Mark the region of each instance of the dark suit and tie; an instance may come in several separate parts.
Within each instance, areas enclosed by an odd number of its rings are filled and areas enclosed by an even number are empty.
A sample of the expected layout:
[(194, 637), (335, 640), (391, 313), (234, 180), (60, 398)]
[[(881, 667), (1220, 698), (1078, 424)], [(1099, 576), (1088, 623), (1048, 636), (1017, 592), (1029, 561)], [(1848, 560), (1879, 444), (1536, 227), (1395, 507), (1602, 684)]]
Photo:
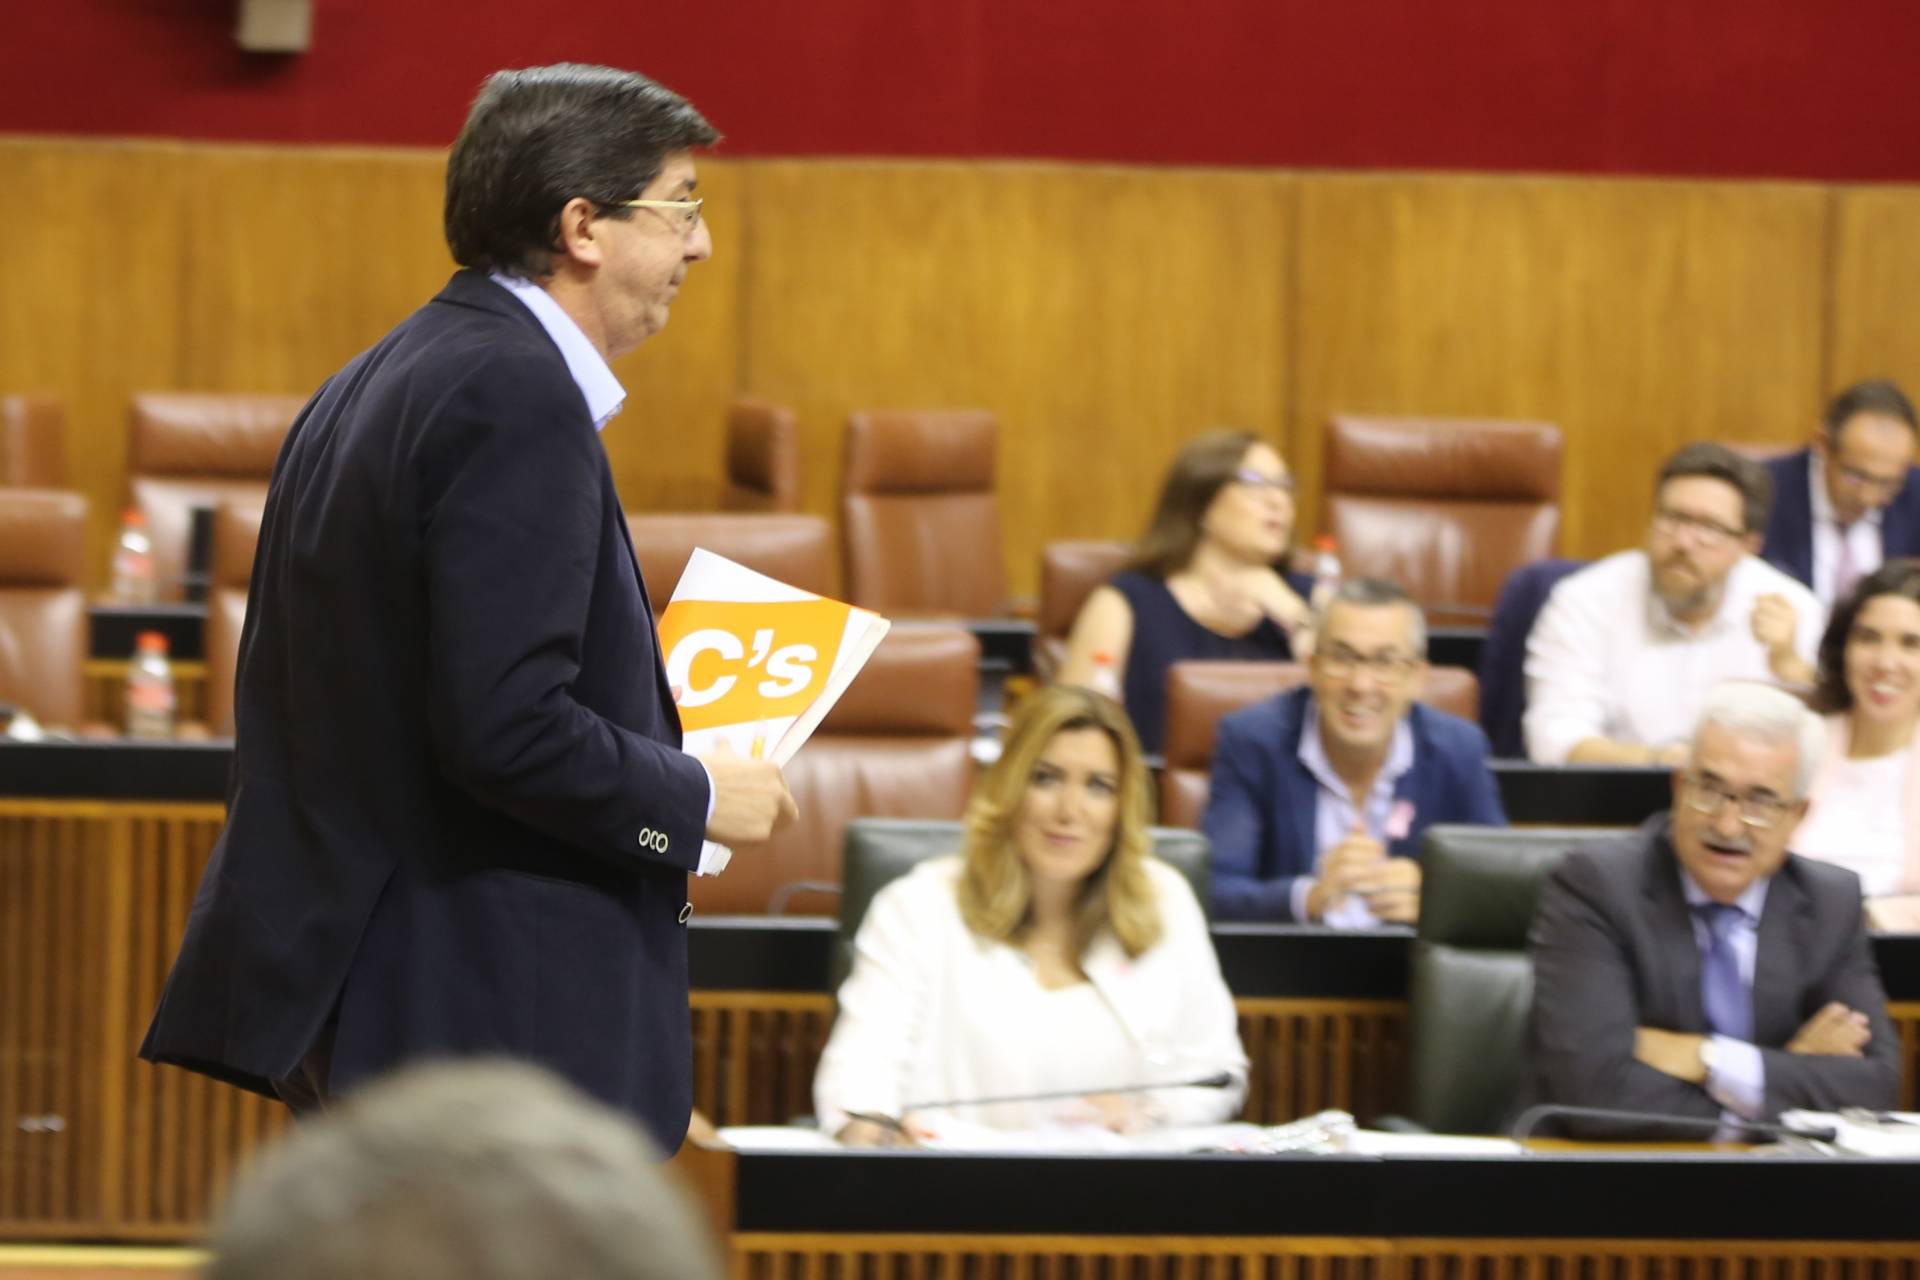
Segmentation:
[[(658, 329), (687, 266), (710, 253), (687, 150), (716, 136), (686, 103), (641, 77), (602, 68), (553, 67), (491, 78), (450, 157), (448, 233), (457, 258), (478, 263), (323, 385), (287, 435), (265, 505), (239, 658), (230, 807), (142, 1053), (301, 1103), (321, 1102), (406, 1059), (501, 1053), (538, 1062), (640, 1119), (668, 1152), (680, 1142), (691, 1109), (685, 877), (699, 865), (704, 837), (763, 839), (786, 789), (771, 765), (688, 757), (598, 424), (624, 393), (604, 363)], [(556, 164), (553, 230), (518, 204), (541, 185), (554, 150), (598, 149)], [(581, 171), (643, 201), (564, 195)], [(636, 153), (624, 139), (636, 127), (682, 142), (661, 156)], [(759, 818), (732, 827), (733, 801), (756, 791)], [(556, 141), (553, 121), (573, 112), (579, 126)]]
[[(1812, 449), (1802, 449), (1764, 463), (1773, 483), (1773, 505), (1765, 533), (1762, 558), (1809, 587), (1814, 588), (1814, 527), (1816, 522), (1812, 493)], [(1882, 560), (1920, 554), (1920, 469), (1907, 468), (1906, 482), (1881, 510), (1878, 529)], [(1836, 594), (1844, 597), (1846, 587), (1877, 565), (1859, 565), (1838, 574), (1847, 580)]]
[[(1899, 1046), (1868, 946), (1857, 877), (1843, 869), (1789, 855), (1769, 879), (1753, 944), (1751, 981), (1742, 981), (1735, 957), (1722, 953), (1740, 922), (1737, 907), (1691, 909), (1664, 814), (1636, 832), (1577, 848), (1552, 872), (1541, 898), (1530, 941), (1536, 983), (1528, 1049), (1531, 1080), (1522, 1104), (1549, 1102), (1714, 1119), (1724, 1111), (1705, 1086), (1677, 1078), (1635, 1058), (1636, 1029), (1645, 1026), (1745, 1041), (1758, 1047), (1765, 1080), (1758, 1118), (1771, 1118), (1788, 1108), (1893, 1107), (1898, 1096)], [(1784, 1048), (1809, 1019), (1832, 1001), (1866, 1014), (1871, 1035), (1862, 1057), (1794, 1053)], [(1620, 1126), (1588, 1130), (1596, 1136), (1629, 1136)], [(1650, 1126), (1643, 1136), (1676, 1136)]]

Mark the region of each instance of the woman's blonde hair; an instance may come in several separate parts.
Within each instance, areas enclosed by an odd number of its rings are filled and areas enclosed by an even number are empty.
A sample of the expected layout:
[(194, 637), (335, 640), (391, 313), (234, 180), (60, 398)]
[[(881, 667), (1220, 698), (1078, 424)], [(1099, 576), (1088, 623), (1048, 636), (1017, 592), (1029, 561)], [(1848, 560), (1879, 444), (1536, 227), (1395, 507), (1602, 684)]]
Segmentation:
[(1024, 700), (1004, 737), (1001, 757), (980, 780), (967, 812), (959, 902), (963, 919), (976, 934), (999, 941), (1018, 942), (1031, 926), (1032, 879), (1014, 838), (1013, 828), (1041, 754), (1059, 733), (1091, 729), (1105, 733), (1114, 746), (1118, 762), (1117, 814), (1112, 849), (1082, 886), (1075, 914), (1075, 955), (1082, 958), (1103, 929), (1111, 928), (1128, 956), (1138, 956), (1161, 938), (1161, 920), (1145, 861), (1149, 854), (1150, 801), (1147, 775), (1137, 737), (1123, 709), (1112, 700), (1079, 686), (1055, 685), (1038, 690)]

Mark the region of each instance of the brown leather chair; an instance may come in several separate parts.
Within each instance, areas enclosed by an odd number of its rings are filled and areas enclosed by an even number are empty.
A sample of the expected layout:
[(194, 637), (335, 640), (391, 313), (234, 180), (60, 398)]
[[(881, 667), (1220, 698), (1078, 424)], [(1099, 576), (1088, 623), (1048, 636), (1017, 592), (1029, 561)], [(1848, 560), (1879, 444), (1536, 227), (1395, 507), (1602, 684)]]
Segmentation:
[(982, 410), (855, 412), (848, 421), (843, 479), (843, 523), (847, 588), (852, 602), (892, 616), (912, 614), (981, 618), (1002, 615), (1007, 603), (998, 503), (995, 487), (997, 425), (993, 415)]
[(147, 392), (134, 395), (130, 412), (129, 491), (131, 502), (145, 512), (153, 542), (155, 571), (163, 601), (181, 598), (194, 507), (214, 507), (227, 498), (255, 502), (263, 499), (280, 444), (306, 401), (299, 396), (213, 393)]
[(1054, 679), (1064, 662), (1071, 628), (1088, 596), (1123, 567), (1132, 551), (1129, 543), (1098, 540), (1071, 540), (1049, 542), (1042, 548), (1037, 633), (1033, 654), (1035, 674), (1044, 682)]
[(636, 555), (656, 617), (664, 611), (693, 551), (699, 546), (800, 589), (827, 596), (835, 595), (831, 528), (823, 518), (797, 514), (666, 513), (629, 515), (628, 524)]
[[(974, 781), (970, 747), (978, 689), (979, 642), (961, 627), (936, 624), (900, 624), (891, 630), (853, 683), (785, 771), (800, 818), (764, 848), (739, 850), (722, 875), (690, 880), (690, 899), (706, 913), (766, 913), (776, 896), (799, 885), (838, 885), (845, 828), (854, 817), (958, 818), (964, 811)], [(793, 893), (787, 909), (829, 915), (839, 909), (835, 893)]]
[(1324, 529), (1336, 537), (1345, 575), (1379, 577), (1398, 583), (1426, 608), (1431, 623), (1485, 621), (1507, 575), (1521, 564), (1558, 554), (1561, 434), (1557, 425), (1526, 421), (1363, 417), (1339, 415), (1329, 424), (1323, 470)]
[(0, 487), (59, 489), (68, 483), (65, 413), (59, 398), (47, 393), (16, 393), (0, 396)]
[(800, 509), (799, 442), (796, 417), (790, 408), (750, 397), (740, 397), (733, 402), (727, 415), (725, 477), (721, 501), (723, 510), (739, 512), (794, 512)]
[(207, 672), (206, 719), (208, 731), (221, 737), (234, 734), (234, 699), (238, 649), (245, 618), (251, 574), (265, 503), (256, 501), (230, 500), (221, 502), (215, 512), (212, 535), (212, 554), (204, 651)]
[(85, 712), (84, 663), (89, 649), (89, 619), (83, 586), (88, 502), (82, 495), (67, 491), (19, 488), (0, 489), (0, 702), (24, 708), (43, 725), (80, 729)]
[[(1177, 663), (1169, 670), (1164, 766), (1160, 782), (1160, 823), (1169, 826), (1198, 827), (1209, 799), (1211, 760), (1219, 720), (1230, 712), (1307, 683), (1307, 669), (1303, 664), (1210, 661)], [(1418, 701), (1473, 721), (1477, 718), (1478, 682), (1474, 674), (1463, 668), (1430, 666)]]

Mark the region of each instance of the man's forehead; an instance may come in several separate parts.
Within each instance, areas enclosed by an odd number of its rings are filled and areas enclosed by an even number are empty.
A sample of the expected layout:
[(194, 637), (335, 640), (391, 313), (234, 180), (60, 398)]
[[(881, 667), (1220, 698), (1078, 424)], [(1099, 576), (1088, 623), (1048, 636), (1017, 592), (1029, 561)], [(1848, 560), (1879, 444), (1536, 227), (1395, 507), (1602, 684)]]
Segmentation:
[(1738, 790), (1770, 790), (1781, 796), (1792, 795), (1794, 787), (1798, 748), (1792, 740), (1745, 733), (1719, 725), (1708, 725), (1698, 735), (1693, 766), (1699, 774), (1709, 775)]
[(698, 183), (695, 163), (691, 151), (679, 151), (670, 153), (663, 159), (660, 171), (650, 186), (656, 189), (679, 191), (691, 191)]
[(1730, 517), (1737, 524), (1743, 514), (1744, 500), (1739, 490), (1729, 482), (1714, 476), (1678, 476), (1667, 481), (1659, 494), (1661, 506), (1689, 514), (1704, 515), (1716, 518)]
[(1911, 458), (1915, 447), (1915, 433), (1900, 420), (1883, 414), (1868, 412), (1854, 415), (1843, 422), (1837, 436), (1837, 452), (1843, 461), (1861, 460), (1870, 462), (1880, 460), (1898, 461)]
[(1338, 643), (1358, 650), (1397, 644), (1403, 647), (1410, 643), (1412, 628), (1411, 611), (1402, 603), (1364, 604), (1342, 601), (1330, 606), (1323, 624), (1324, 633), (1319, 642), (1329, 645)]

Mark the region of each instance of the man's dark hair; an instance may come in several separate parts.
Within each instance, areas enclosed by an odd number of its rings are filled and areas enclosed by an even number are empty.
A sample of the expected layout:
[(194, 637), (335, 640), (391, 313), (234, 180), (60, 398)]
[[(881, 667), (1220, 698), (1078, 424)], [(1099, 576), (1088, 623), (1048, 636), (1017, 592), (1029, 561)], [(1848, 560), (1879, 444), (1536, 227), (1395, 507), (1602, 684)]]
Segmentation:
[(1770, 516), (1773, 497), (1771, 477), (1763, 465), (1721, 444), (1710, 442), (1696, 442), (1683, 447), (1668, 458), (1660, 469), (1655, 490), (1656, 500), (1668, 482), (1679, 478), (1701, 477), (1719, 480), (1733, 487), (1741, 495), (1745, 527), (1742, 533), (1763, 531)]
[(1902, 390), (1891, 380), (1875, 379), (1857, 383), (1840, 392), (1829, 404), (1824, 418), (1828, 444), (1838, 447), (1840, 432), (1846, 423), (1859, 414), (1867, 413), (1893, 418), (1905, 424), (1909, 430), (1920, 434), (1920, 423), (1913, 404)]
[(637, 197), (659, 173), (668, 153), (715, 144), (720, 136), (687, 100), (638, 73), (597, 66), (559, 64), (495, 73), (485, 81), (448, 158), (444, 212), (445, 237), (456, 261), (469, 268), (539, 279), (551, 273), (553, 254), (559, 247), (559, 214), (571, 198), (583, 197), (600, 206), (604, 216), (627, 218), (635, 212), (619, 203)]

